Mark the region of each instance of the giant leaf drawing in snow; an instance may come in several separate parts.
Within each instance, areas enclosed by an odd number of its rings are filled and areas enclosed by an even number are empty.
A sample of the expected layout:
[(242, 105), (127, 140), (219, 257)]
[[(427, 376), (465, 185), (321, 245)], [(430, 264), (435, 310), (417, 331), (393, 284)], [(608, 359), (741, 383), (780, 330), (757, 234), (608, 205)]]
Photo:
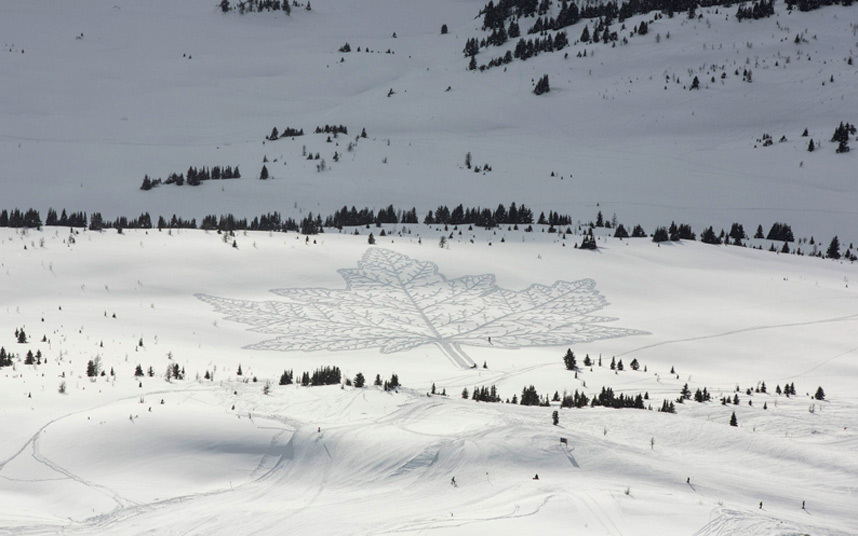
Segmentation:
[(408, 350), (426, 344), (435, 344), (457, 365), (467, 368), (475, 364), (460, 347), (466, 345), (516, 349), (521, 347), (566, 345), (638, 334), (645, 332), (600, 325), (616, 319), (589, 315), (607, 305), (605, 298), (597, 291), (593, 280), (559, 281), (550, 286), (535, 284), (520, 292), (498, 287), (492, 274), (447, 279), (434, 263), (418, 261), (387, 249), (369, 248), (355, 269), (344, 269), (337, 271), (346, 281), (346, 289), (279, 289), (271, 291), (286, 299), (260, 302), (203, 295), (196, 297), (211, 304), (229, 320), (251, 325), (254, 331), (277, 336), (246, 348), (268, 350), (354, 350), (378, 347), (384, 353)]

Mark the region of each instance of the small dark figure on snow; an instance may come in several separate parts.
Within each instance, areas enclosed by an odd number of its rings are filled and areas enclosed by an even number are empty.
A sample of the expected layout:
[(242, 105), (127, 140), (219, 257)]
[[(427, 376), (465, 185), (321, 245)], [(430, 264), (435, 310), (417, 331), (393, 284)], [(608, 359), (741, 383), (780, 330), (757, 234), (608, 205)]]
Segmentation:
[(803, 500), (802, 503), (802, 509), (805, 509), (805, 500)]
[(451, 485), (454, 485), (452, 486), (457, 487), (457, 483), (456, 482), (455, 477), (454, 475), (451, 479)]
[(763, 505), (763, 503), (761, 500), (759, 504), (759, 509), (762, 509)]

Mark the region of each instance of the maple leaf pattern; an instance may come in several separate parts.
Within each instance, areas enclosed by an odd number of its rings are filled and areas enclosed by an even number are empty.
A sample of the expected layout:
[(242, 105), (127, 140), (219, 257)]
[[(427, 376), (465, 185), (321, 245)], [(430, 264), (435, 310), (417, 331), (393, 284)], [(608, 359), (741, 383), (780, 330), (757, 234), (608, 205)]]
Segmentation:
[(278, 289), (271, 291), (285, 299), (259, 302), (197, 294), (198, 298), (212, 305), (229, 320), (254, 326), (251, 330), (277, 336), (246, 348), (266, 350), (357, 350), (377, 347), (385, 354), (435, 343), (456, 365), (471, 368), (475, 364), (462, 349), (462, 345), (515, 349), (523, 347), (569, 345), (601, 339), (646, 334), (640, 331), (600, 325), (617, 319), (590, 315), (606, 306), (608, 301), (595, 289), (594, 280), (558, 281), (550, 286), (535, 284), (521, 291), (506, 290), (498, 286), (492, 274), (447, 279), (433, 262), (422, 262), (387, 249), (369, 248), (356, 268), (337, 271), (346, 281), (346, 289)]

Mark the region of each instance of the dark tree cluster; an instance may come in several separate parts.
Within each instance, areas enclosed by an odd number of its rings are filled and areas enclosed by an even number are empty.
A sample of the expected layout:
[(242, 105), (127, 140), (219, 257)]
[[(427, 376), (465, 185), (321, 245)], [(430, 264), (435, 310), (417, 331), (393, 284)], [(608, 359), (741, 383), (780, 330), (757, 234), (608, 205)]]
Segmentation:
[(13, 362), (13, 357), (15, 357), (11, 352), (7, 352), (4, 347), (0, 346), (0, 367), (12, 366)]
[(527, 39), (522, 38), (517, 43), (513, 52), (513, 57), (524, 61), (541, 53), (559, 51), (566, 47), (569, 43), (568, 38), (565, 32), (559, 32), (553, 37), (549, 35), (543, 38)]
[(533, 223), (533, 215), (531, 210), (524, 205), (517, 206), (513, 201), (508, 209), (501, 203), (495, 211), (478, 207), (465, 209), (461, 204), (455, 207), (452, 211), (446, 206), (440, 206), (434, 211), (430, 210), (424, 218), (423, 223), (428, 224), (460, 225), (464, 224), (473, 225), (489, 228), (499, 225), (513, 225)]
[(549, 79), (547, 73), (539, 79), (534, 88), (533, 93), (537, 95), (542, 95), (542, 94), (550, 92)]
[(214, 166), (210, 169), (205, 167), (197, 168), (190, 166), (186, 174), (178, 173), (180, 174), (172, 173), (164, 180), (160, 178), (156, 179), (150, 179), (146, 174), (142, 183), (140, 189), (146, 191), (150, 190), (162, 184), (168, 185), (173, 184), (180, 187), (186, 183), (191, 186), (199, 186), (203, 181), (241, 178), (240, 170), (237, 165), (234, 169), (230, 166)]
[(558, 226), (566, 226), (571, 225), (572, 221), (571, 216), (567, 215), (562, 215), (554, 211), (550, 211), (547, 219), (544, 213), (540, 213), (537, 223), (541, 225)]
[(760, 0), (755, 2), (750, 6), (739, 6), (736, 15), (737, 20), (750, 19), (756, 20), (774, 15), (774, 0)]
[(4, 210), (0, 211), (0, 227), (21, 228), (34, 228), (39, 229), (42, 225), (42, 221), (39, 212), (34, 209), (30, 209), (23, 211), (16, 208), (10, 211)]
[(303, 129), (296, 129), (292, 127), (284, 127), (283, 131), (279, 132), (277, 128), (273, 126), (271, 133), (267, 136), (265, 140), (274, 141), (280, 138), (292, 138), (305, 135)]
[(311, 374), (305, 371), (302, 375), (301, 380), (301, 386), (315, 386), (339, 384), (342, 378), (340, 369), (334, 365), (329, 367), (321, 367), (317, 369)]
[(842, 121), (839, 126), (835, 130), (831, 140), (833, 142), (837, 142), (838, 146), (836, 150), (837, 153), (846, 153), (850, 151), (848, 144), (850, 134), (855, 136), (856, 132), (856, 127), (848, 122), (844, 124)]
[(526, 32), (529, 34), (539, 33), (544, 31), (559, 30), (573, 25), (579, 21), (581, 17), (579, 9), (576, 3), (569, 4), (566, 0), (562, 0), (561, 7), (557, 17), (538, 17), (534, 25)]
[(693, 232), (691, 226), (687, 224), (681, 224), (677, 225), (673, 221), (669, 227), (670, 228), (658, 227), (653, 234), (653, 242), (677, 241), (682, 240), (696, 240), (696, 236)]
[(342, 125), (324, 125), (323, 127), (317, 126), (314, 131), (314, 133), (319, 134), (323, 133), (328, 134), (335, 134), (333, 135), (341, 134), (348, 135), (348, 130), (346, 126)]
[(231, 4), (229, 0), (221, 0), (219, 7), (223, 13), (227, 13), (231, 11), (236, 11), (241, 14), (257, 12), (285, 12), (287, 15), (291, 13), (291, 8), (289, 0), (244, 0)]
[(293, 384), (294, 380), (294, 374), (292, 370), (284, 370), (279, 380), (279, 385), (283, 386), (284, 385), (289, 385)]
[(583, 236), (581, 244), (578, 247), (578, 249), (590, 250), (594, 250), (598, 249), (597, 243), (593, 234), (592, 228), (590, 228), (587, 233)]
[(512, 16), (519, 18), (535, 15), (539, 6), (539, 0), (500, 0), (496, 3), (492, 0), (490, 0), (481, 10), (479, 14), (483, 16), (483, 30), (503, 28), (506, 23), (506, 19)]
[(104, 219), (100, 212), (93, 212), (90, 217), (89, 230), (94, 231), (99, 231), (108, 228), (113, 228), (120, 232), (125, 229), (148, 229), (152, 228), (151, 216), (147, 213), (142, 213), (139, 217), (130, 219), (123, 216), (118, 217), (111, 222)]
[(787, 242), (793, 242), (795, 239), (790, 226), (785, 223), (776, 222), (772, 226), (766, 236), (766, 240), (775, 240)]
[(561, 402), (561, 408), (579, 408), (588, 407), (590, 400), (583, 392), (579, 393), (577, 388), (572, 395), (564, 393)]
[(56, 210), (49, 208), (45, 222), (46, 226), (82, 227), (86, 227), (88, 220), (87, 216), (85, 212), (76, 212), (71, 214), (67, 214), (65, 209), (62, 210), (61, 215), (58, 216)]
[(527, 406), (549, 406), (550, 404), (547, 397), (540, 397), (537, 392), (534, 386), (530, 385), (531, 386), (523, 388), (520, 403), (520, 405)]
[(347, 227), (402, 223), (405, 224), (416, 224), (420, 222), (417, 217), (416, 208), (404, 211), (395, 209), (392, 204), (385, 209), (380, 209), (377, 214), (371, 208), (364, 208), (359, 211), (352, 205), (351, 209), (345, 206), (338, 210), (332, 215), (325, 218), (325, 227), (333, 227), (340, 229)]
[(472, 394), (472, 399), (476, 401), (491, 402), (496, 403), (501, 401), (501, 399), (494, 384), (490, 388), (482, 387), (474, 387)]
[(595, 396), (591, 402), (591, 407), (595, 407), (599, 406), (608, 407), (616, 409), (628, 408), (641, 409), (646, 409), (644, 403), (644, 396), (640, 394), (633, 397), (631, 395), (627, 396), (622, 394), (615, 395), (611, 387), (603, 387), (599, 395)]

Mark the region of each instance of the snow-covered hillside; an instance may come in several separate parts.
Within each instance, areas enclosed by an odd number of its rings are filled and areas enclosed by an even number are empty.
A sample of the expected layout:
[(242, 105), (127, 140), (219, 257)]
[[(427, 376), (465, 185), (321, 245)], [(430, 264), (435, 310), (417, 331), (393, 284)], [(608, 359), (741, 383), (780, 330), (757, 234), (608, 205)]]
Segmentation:
[[(342, 205), (416, 207), (421, 214), (439, 204), (492, 206), (513, 201), (591, 221), (599, 204), (603, 212), (651, 229), (672, 220), (690, 223), (697, 230), (739, 222), (750, 228), (779, 221), (790, 222), (799, 236), (856, 241), (855, 153), (837, 154), (829, 139), (840, 121), (855, 123), (856, 67), (847, 63), (855, 48), (854, 7), (834, 6), (803, 14), (777, 1), (775, 17), (737, 22), (734, 8), (700, 8), (695, 20), (637, 15), (611, 26), (628, 45), (575, 44), (588, 19), (566, 28), (571, 44), (567, 49), (480, 72), (469, 71), (463, 49), (467, 39), (488, 35), (480, 29), (482, 0), (424, 2), (386, 0), (314, 2), (311, 11), (293, 7), (292, 14), (223, 12), (210, 0), (132, 2), (121, 0), (61, 4), (40, 0), (14, 0), (0, 7), (3, 52), (0, 56), (0, 156), (5, 206), (101, 211), (106, 217), (177, 214), (186, 218), (230, 212), (248, 217), (275, 210), (294, 217), (309, 211), (328, 213)], [(190, 187), (165, 186), (140, 192), (143, 177), (160, 178), (198, 166), (240, 166), (244, 179)], [(266, 141), (273, 127), (304, 129), (307, 136)], [(327, 124), (347, 126), (349, 134), (330, 140), (312, 131)], [(488, 47), (477, 55), (480, 65), (514, 47), (514, 39), (501, 47)], [(544, 73), (550, 76), (551, 92), (538, 97), (530, 90)], [(478, 174), (463, 165), (468, 152), (477, 167), (488, 163), (492, 171)], [(327, 161), (325, 172), (303, 156), (303, 149)], [(641, 21), (650, 21), (648, 35), (630, 35)], [(257, 181), (265, 157), (272, 180)], [(702, 82), (699, 90), (689, 91), (694, 75)], [(771, 136), (775, 144), (763, 148), (763, 134)], [(752, 83), (742, 80), (745, 69), (753, 71)], [(522, 33), (533, 24), (530, 18), (521, 21)], [(810, 138), (820, 149), (806, 152)], [(353, 52), (337, 52), (348, 42)], [(364, 127), (368, 137), (354, 140)]]
[[(484, 46), (483, 0), (311, 0), (284, 11), (240, 14), (235, 1), (9, 0), (0, 3), (0, 500), (0, 534), (515, 534), (858, 535), (855, 494), (858, 487), (858, 301), (854, 244), (858, 244), (858, 182), (854, 179), (856, 104), (856, 8), (851, 3), (802, 12), (777, 0), (772, 17), (737, 21), (737, 6), (697, 7), (693, 15), (649, 12), (611, 21), (612, 45), (582, 39), (601, 24), (594, 18), (540, 34), (527, 34), (537, 17), (516, 20), (525, 40), (567, 34), (568, 47), (527, 58), (512, 58), (518, 39)], [(345, 207), (415, 209), (407, 224), (376, 220), (297, 232), (186, 229), (155, 224), (160, 216), (197, 220), (211, 214), (251, 219), (275, 211), (294, 222)], [(14, 229), (31, 206), (46, 220), (65, 209), (72, 218), (102, 214), (105, 230), (88, 230), (80, 220)], [(461, 205), (472, 215), (487, 207), (498, 226), (423, 219), (437, 207)], [(702, 239), (655, 242), (646, 236), (673, 221)], [(110, 229), (112, 220), (146, 212), (156, 229)], [(512, 204), (560, 220), (545, 224), (511, 218)], [(842, 258), (820, 259), (836, 234)], [(555, 18), (565, 4), (554, 0), (541, 15)], [(629, 232), (642, 238), (614, 238), (618, 221)], [(242, 177), (198, 181), (199, 174), (233, 175)], [(840, 124), (843, 142), (830, 141)]]
[[(739, 248), (686, 243), (659, 246), (648, 240), (601, 240), (598, 252), (574, 249), (548, 233), (476, 231), (438, 247), (438, 234), (426, 225), (390, 228), (374, 247), (367, 245), (367, 235), (247, 233), (225, 242), (220, 234), (197, 231), (78, 232), (70, 245), (67, 229), (2, 233), (1, 345), (21, 358), (0, 371), (0, 496), (4, 506), (0, 530), (7, 533), (87, 533), (134, 534), (171, 531), (181, 534), (316, 532), (344, 534), (566, 531), (593, 534), (851, 534), (858, 530), (852, 497), (856, 480), (855, 315), (854, 265)], [(451, 281), (478, 281), (516, 294), (534, 286), (590, 278), (607, 303), (594, 305), (601, 326), (638, 331), (627, 336), (572, 345), (580, 372), (564, 370), (565, 345), (504, 349), (505, 339), (539, 329), (523, 321), (492, 340), (460, 346), (480, 366), (462, 370), (434, 343), (384, 354), (382, 346), (397, 335), (396, 315), (405, 315), (409, 307), (365, 298), (367, 319), (389, 311), (390, 335), (363, 349), (306, 351), (241, 349), (272, 338), (229, 319), (195, 294), (283, 306), (257, 306), (256, 326), (288, 323), (296, 295), (274, 295), (270, 289), (326, 289), (330, 292), (363, 292), (356, 269), (370, 270), (375, 255), (410, 260), (388, 273), (413, 276), (414, 261)], [(635, 409), (532, 407), (461, 399), (462, 390), (494, 386), (504, 402), (531, 385), (543, 396), (580, 391), (592, 399), (606, 386), (627, 397), (645, 393), (654, 411)], [(283, 370), (300, 373), (334, 365), (350, 380), (360, 371), (367, 379), (366, 387), (277, 385)], [(657, 412), (664, 400), (675, 401), (686, 382), (691, 391), (706, 388), (713, 401), (677, 404), (676, 414)], [(358, 299), (331, 318), (349, 331)], [(371, 384), (378, 373), (385, 382), (395, 373), (403, 387), (389, 392)], [(97, 358), (105, 374), (89, 380), (86, 363)], [(166, 368), (180, 367), (185, 379), (165, 381)], [(42, 364), (24, 365), (26, 351), (41, 352)], [(794, 397), (774, 393), (788, 384), (797, 387)], [(623, 372), (609, 369), (611, 358), (626, 362)], [(336, 333), (318, 332), (319, 341), (336, 341)], [(433, 288), (444, 281), (425, 279), (421, 288)], [(15, 342), (18, 329), (25, 331), (27, 343)], [(826, 401), (811, 398), (822, 385)], [(739, 427), (728, 426), (734, 412)]]

